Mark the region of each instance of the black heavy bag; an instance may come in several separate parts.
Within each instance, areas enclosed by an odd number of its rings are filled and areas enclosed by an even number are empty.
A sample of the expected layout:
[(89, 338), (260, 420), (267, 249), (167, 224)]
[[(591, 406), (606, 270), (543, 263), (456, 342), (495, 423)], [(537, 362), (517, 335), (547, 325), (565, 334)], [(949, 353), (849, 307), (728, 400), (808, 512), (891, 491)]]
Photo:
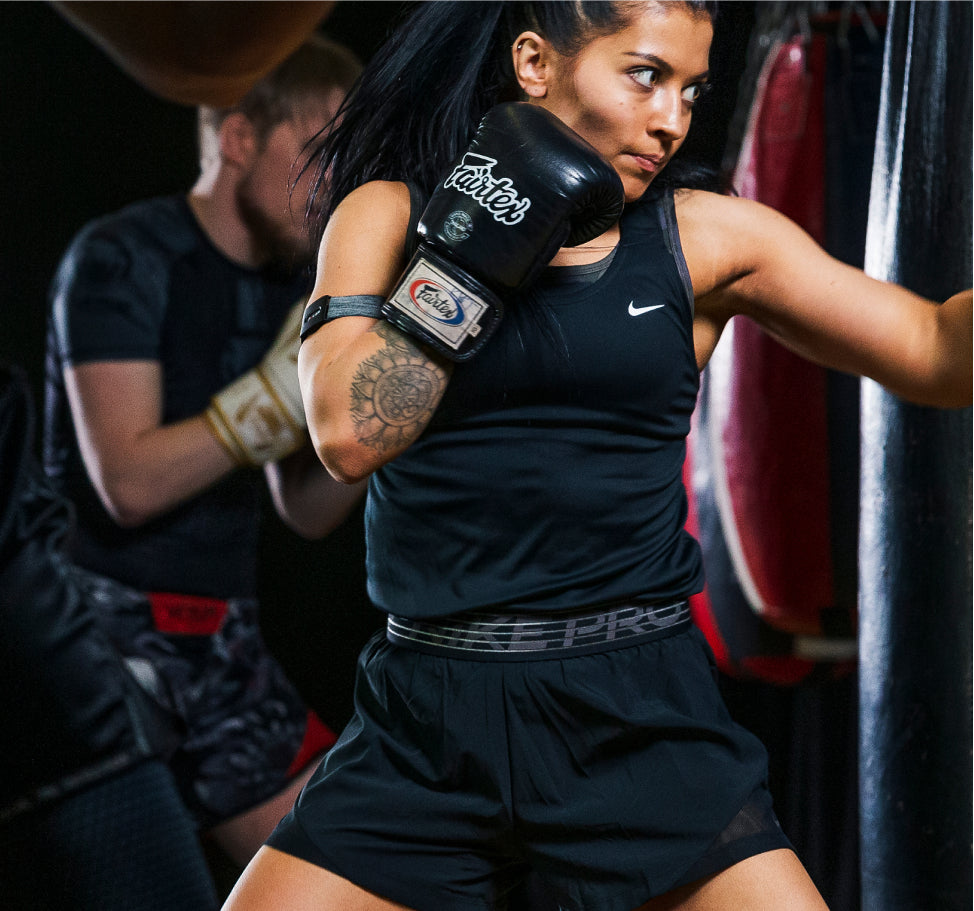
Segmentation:
[[(860, 776), (862, 911), (946, 911), (971, 909), (971, 761), (972, 561), (971, 412), (930, 409), (904, 403), (871, 382), (864, 382), (861, 404), (860, 670)], [(866, 270), (875, 277), (896, 282), (940, 301), (971, 284), (972, 147), (971, 4), (966, 2), (891, 3), (867, 236)]]
[(22, 369), (0, 363), (0, 726), (5, 744), (0, 753), (0, 832), (21, 813), (35, 809), (171, 747), (168, 720), (140, 688), (101, 629), (64, 551), (74, 523), (71, 505), (53, 490), (34, 456), (34, 409), (25, 375)]

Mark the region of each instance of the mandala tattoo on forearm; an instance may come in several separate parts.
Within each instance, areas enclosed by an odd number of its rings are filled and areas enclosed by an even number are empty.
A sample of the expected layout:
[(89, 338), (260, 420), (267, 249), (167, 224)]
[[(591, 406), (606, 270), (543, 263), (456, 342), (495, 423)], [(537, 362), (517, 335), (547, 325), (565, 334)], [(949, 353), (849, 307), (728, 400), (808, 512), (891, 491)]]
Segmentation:
[(361, 363), (354, 376), (351, 388), (351, 413), (359, 443), (379, 452), (384, 452), (410, 444), (422, 433), (441, 397), (446, 381), (443, 370), (418, 347), (389, 324), (380, 322), (371, 331), (381, 336), (387, 344)]

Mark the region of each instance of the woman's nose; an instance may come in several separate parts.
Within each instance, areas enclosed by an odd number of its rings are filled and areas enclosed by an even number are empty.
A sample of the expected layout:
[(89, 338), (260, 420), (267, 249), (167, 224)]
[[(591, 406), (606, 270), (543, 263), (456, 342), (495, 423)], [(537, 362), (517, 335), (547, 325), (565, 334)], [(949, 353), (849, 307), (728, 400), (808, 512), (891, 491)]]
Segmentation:
[(689, 125), (689, 111), (679, 90), (674, 88), (658, 91), (653, 99), (652, 109), (647, 124), (647, 132), (653, 134), (662, 134), (669, 139), (678, 139), (685, 135)]

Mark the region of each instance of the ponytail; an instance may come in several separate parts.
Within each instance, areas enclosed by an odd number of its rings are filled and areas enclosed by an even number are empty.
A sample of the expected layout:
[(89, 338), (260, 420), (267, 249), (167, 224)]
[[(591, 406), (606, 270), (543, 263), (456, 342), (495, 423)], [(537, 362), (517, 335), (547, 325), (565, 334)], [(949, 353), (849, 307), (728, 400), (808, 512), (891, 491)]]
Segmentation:
[(509, 59), (506, 29), (501, 28), (506, 2), (439, 2), (423, 3), (373, 56), (337, 114), (338, 125), (323, 139), (313, 158), (315, 173), (311, 214), (318, 240), (336, 203), (362, 183), (372, 180), (411, 180), (428, 196), (439, 178), (470, 141), (483, 114), (497, 102), (516, 98), (516, 84)]

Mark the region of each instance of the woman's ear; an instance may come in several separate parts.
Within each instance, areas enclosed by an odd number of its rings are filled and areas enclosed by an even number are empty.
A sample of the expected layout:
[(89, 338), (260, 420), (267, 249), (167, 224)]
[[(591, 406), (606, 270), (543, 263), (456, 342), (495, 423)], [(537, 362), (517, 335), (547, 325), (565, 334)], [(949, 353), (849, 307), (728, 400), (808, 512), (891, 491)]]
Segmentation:
[(227, 115), (222, 121), (219, 131), (220, 151), (221, 159), (226, 163), (233, 164), (245, 170), (249, 168), (254, 156), (258, 150), (257, 132), (253, 124), (243, 113), (235, 112)]
[(519, 35), (512, 48), (514, 72), (522, 91), (530, 98), (544, 98), (548, 91), (549, 59), (552, 52), (550, 44), (536, 32), (526, 31)]

